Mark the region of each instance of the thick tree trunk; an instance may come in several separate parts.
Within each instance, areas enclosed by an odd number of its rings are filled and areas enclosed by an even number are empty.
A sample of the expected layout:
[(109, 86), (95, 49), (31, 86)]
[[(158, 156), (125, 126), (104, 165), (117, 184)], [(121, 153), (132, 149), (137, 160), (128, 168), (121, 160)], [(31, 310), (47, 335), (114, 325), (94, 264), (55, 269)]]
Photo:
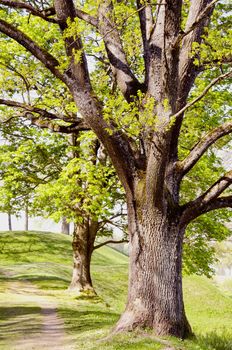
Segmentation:
[(133, 329), (139, 327), (150, 327), (159, 335), (172, 335), (183, 338), (192, 333), (185, 315), (182, 290), (182, 277), (181, 273), (182, 261), (182, 253), (183, 231), (179, 228), (178, 213), (175, 218), (172, 215), (166, 216), (157, 208), (153, 208), (153, 204), (146, 204), (146, 207), (141, 208), (134, 202), (128, 205), (130, 240), (131, 251), (130, 256), (129, 289), (126, 309), (119, 320), (115, 330), (117, 332)]
[(90, 269), (91, 258), (93, 253), (94, 243), (98, 228), (98, 223), (88, 220), (81, 224), (75, 224), (74, 227), (73, 241), (72, 245), (73, 249), (73, 270), (72, 279), (69, 287), (69, 291), (75, 292), (78, 294), (82, 292), (86, 292), (96, 294), (92, 284)]
[(64, 234), (69, 235), (70, 233), (70, 225), (67, 221), (65, 217), (62, 218), (61, 227), (61, 232)]

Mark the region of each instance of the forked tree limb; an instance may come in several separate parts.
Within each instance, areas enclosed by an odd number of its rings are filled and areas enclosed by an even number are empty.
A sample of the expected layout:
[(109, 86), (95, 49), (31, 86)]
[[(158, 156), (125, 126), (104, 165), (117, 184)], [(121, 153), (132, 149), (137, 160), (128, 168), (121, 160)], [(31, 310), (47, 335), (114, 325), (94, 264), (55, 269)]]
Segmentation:
[(140, 0), (137, 0), (137, 7), (140, 23), (141, 34), (143, 43), (144, 58), (145, 68), (145, 83), (147, 86), (149, 69), (150, 51), (149, 40), (154, 24), (151, 2), (147, 0), (144, 7), (144, 2)]
[(120, 37), (116, 24), (113, 21), (113, 6), (112, 2), (108, 0), (103, 0), (105, 1), (101, 1), (98, 10), (98, 14), (99, 24), (98, 29), (103, 38), (104, 43), (106, 48), (108, 58), (112, 68), (112, 72), (116, 80), (118, 86), (127, 101), (130, 101), (132, 97), (136, 95), (139, 90), (143, 90), (143, 85), (139, 83), (139, 82), (133, 73), (128, 63), (127, 59)]
[(216, 199), (211, 202), (207, 205), (205, 209), (205, 213), (213, 210), (225, 208), (232, 208), (232, 195), (230, 196), (223, 196)]
[(183, 39), (183, 38), (189, 34), (201, 24), (201, 23), (208, 15), (212, 8), (219, 0), (212, 0), (203, 10), (202, 8), (202, 12), (198, 14), (198, 16), (194, 22), (188, 27), (187, 27), (183, 33), (180, 33), (176, 39), (176, 40), (173, 45), (173, 47), (176, 47)]
[[(183, 33), (180, 31), (172, 43), (172, 50), (179, 50), (178, 65), (178, 92), (177, 94), (175, 110), (178, 116), (173, 122), (171, 146), (171, 156), (174, 160), (178, 158), (178, 141), (181, 129), (187, 99), (197, 76), (201, 71), (194, 63), (194, 58), (192, 54), (192, 45), (195, 41), (200, 44), (202, 40), (202, 36), (205, 25), (206, 27), (213, 12), (214, 6), (212, 6), (212, 0), (202, 0), (200, 1), (191, 1), (185, 28)], [(207, 16), (203, 16), (207, 8)], [(177, 45), (178, 41), (181, 41), (181, 45)], [(184, 34), (188, 32), (188, 36)]]
[[(184, 32), (189, 34), (183, 36), (180, 50), (179, 69), (179, 91), (178, 96), (180, 107), (181, 109), (183, 106), (183, 101), (185, 102), (188, 95), (194, 83), (196, 76), (200, 73), (199, 69), (195, 66), (194, 62), (194, 58), (192, 55), (192, 46), (193, 42), (201, 43), (203, 31), (205, 26), (207, 25), (214, 8), (214, 3), (209, 0), (202, 0), (200, 1), (193, 1), (191, 2)], [(207, 16), (202, 15), (207, 8)], [(181, 33), (177, 38), (180, 37)], [(201, 19), (199, 22), (199, 17)], [(175, 41), (173, 43), (175, 46)], [(197, 25), (194, 24), (197, 23)]]
[(220, 179), (213, 184), (207, 191), (200, 196), (194, 200), (186, 204), (182, 208), (181, 225), (186, 226), (190, 222), (199, 216), (212, 210), (220, 208), (224, 208), (228, 206), (232, 206), (232, 201), (231, 203), (232, 196), (219, 197), (226, 189), (232, 185), (232, 170), (223, 175)]
[(171, 117), (173, 118), (178, 118), (178, 117), (183, 115), (184, 112), (195, 104), (199, 101), (207, 94), (210, 89), (220, 81), (228, 77), (232, 77), (232, 71), (229, 71), (229, 72), (222, 74), (211, 81), (211, 82), (203, 91), (200, 95), (193, 100), (191, 101), (182, 108), (176, 113)]
[[(55, 9), (56, 8), (52, 7), (40, 11), (40, 10), (27, 3), (26, 3), (19, 1), (4, 0), (0, 0), (0, 5), (3, 5), (9, 7), (7, 8), (22, 9), (28, 11), (29, 13), (33, 15), (41, 18), (44, 20), (49, 22), (58, 24), (60, 22), (55, 18), (49, 17), (56, 14)], [(76, 11), (76, 15), (79, 19), (83, 20), (87, 23), (93, 25), (91, 26), (97, 27), (98, 25), (98, 20), (96, 17), (92, 16), (85, 12), (77, 8)]]
[(192, 149), (187, 157), (182, 161), (177, 162), (177, 168), (181, 178), (194, 166), (211, 145), (215, 143), (217, 140), (226, 135), (232, 133), (232, 121), (229, 121), (212, 130), (200, 139), (200, 140)]
[(31, 14), (39, 17), (49, 22), (53, 23), (57, 23), (57, 20), (48, 16), (54, 14), (52, 10), (52, 9), (49, 8), (49, 9), (41, 11), (38, 9), (27, 3), (19, 1), (4, 0), (0, 0), (0, 5), (3, 5), (9, 7), (7, 8), (22, 9), (27, 11)]

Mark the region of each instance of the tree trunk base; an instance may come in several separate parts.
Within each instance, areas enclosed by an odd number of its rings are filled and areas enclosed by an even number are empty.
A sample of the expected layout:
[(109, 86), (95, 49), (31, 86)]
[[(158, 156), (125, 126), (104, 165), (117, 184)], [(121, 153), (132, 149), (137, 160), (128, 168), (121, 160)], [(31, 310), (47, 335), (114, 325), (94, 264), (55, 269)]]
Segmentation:
[(83, 287), (70, 285), (66, 291), (76, 295), (78, 297), (93, 297), (97, 296), (97, 294), (93, 287), (89, 285)]
[(179, 324), (170, 322), (170, 320), (161, 322), (151, 321), (151, 317), (146, 317), (148, 316), (142, 313), (136, 316), (132, 311), (126, 311), (121, 317), (113, 331), (114, 334), (119, 333), (137, 331), (142, 331), (144, 334), (144, 329), (150, 329), (154, 335), (159, 336), (174, 336), (183, 339), (195, 337), (188, 322), (186, 318), (181, 322)]

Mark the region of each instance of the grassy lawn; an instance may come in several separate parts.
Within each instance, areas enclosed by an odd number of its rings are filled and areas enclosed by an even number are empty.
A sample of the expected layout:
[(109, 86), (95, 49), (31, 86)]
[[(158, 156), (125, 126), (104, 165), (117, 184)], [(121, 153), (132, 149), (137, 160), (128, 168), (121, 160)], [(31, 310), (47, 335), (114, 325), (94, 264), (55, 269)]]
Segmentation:
[(0, 350), (12, 350), (11, 343), (13, 333), (16, 338), (21, 336), (29, 329), (39, 333), (41, 326), (41, 316), (39, 307), (23, 296), (17, 293), (17, 286), (24, 280), (29, 281), (38, 287), (42, 296), (54, 301), (58, 306), (58, 313), (64, 320), (66, 332), (74, 345), (74, 349), (99, 350), (136, 349), (140, 350), (151, 349), (166, 349), (170, 343), (176, 350), (232, 350), (232, 290), (228, 287), (226, 294), (222, 291), (210, 280), (203, 277), (193, 276), (184, 278), (184, 289), (186, 310), (188, 318), (196, 335), (196, 340), (178, 341), (174, 339), (159, 340), (151, 334), (131, 333), (124, 335), (111, 336), (110, 331), (119, 317), (125, 305), (127, 285), (127, 272), (128, 258), (109, 247), (102, 247), (94, 253), (92, 268), (93, 280), (99, 297), (93, 299), (86, 297), (78, 298), (66, 291), (71, 277), (72, 257), (70, 237), (60, 234), (29, 232), (18, 232), (8, 233), (3, 231), (0, 235), (0, 335)]

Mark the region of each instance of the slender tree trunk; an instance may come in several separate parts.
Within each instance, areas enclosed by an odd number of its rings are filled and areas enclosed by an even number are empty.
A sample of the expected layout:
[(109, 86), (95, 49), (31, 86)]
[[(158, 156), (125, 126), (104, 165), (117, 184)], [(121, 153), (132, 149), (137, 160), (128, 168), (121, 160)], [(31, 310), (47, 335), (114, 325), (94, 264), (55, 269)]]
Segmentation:
[(28, 231), (29, 229), (29, 218), (28, 211), (28, 207), (26, 204), (25, 211), (25, 231)]
[(81, 224), (75, 224), (74, 227), (73, 241), (72, 245), (73, 249), (73, 270), (72, 279), (69, 287), (69, 291), (73, 291), (77, 293), (88, 292), (96, 294), (93, 287), (90, 270), (90, 266), (92, 254), (93, 253), (94, 243), (98, 228), (98, 223), (93, 221), (88, 220)]
[(9, 231), (12, 231), (12, 223), (11, 214), (12, 213), (8, 212), (8, 227)]
[(70, 233), (70, 225), (67, 221), (65, 217), (62, 218), (61, 228), (61, 232), (64, 234), (69, 235)]
[(129, 288), (127, 306), (118, 323), (115, 330), (117, 332), (134, 329), (135, 328), (151, 327), (159, 335), (173, 335), (183, 338), (192, 333), (191, 329), (185, 315), (182, 290), (182, 277), (181, 273), (182, 261), (182, 256), (183, 230), (179, 228), (178, 214), (174, 216), (170, 215), (163, 215), (161, 208), (155, 207), (153, 203), (147, 203), (142, 208), (138, 202), (131, 202), (128, 206), (130, 241), (131, 252), (130, 257)]

